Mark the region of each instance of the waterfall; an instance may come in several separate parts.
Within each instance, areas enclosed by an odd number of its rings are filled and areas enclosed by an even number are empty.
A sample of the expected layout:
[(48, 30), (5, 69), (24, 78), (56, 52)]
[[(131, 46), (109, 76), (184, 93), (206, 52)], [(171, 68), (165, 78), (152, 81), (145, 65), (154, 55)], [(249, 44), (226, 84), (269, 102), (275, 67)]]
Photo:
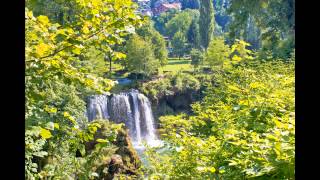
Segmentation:
[(138, 105), (138, 97), (136, 93), (132, 94), (133, 99), (134, 111), (134, 115), (135, 125), (138, 145), (139, 144), (141, 143), (141, 136), (140, 121), (140, 115)]
[(90, 102), (87, 109), (87, 116), (89, 120), (101, 118), (99, 119), (109, 119), (109, 116), (108, 111), (104, 110), (107, 109), (108, 98), (106, 96), (102, 95), (100, 96), (93, 96), (90, 98)]
[[(154, 130), (154, 126), (153, 122), (154, 122), (151, 109), (150, 107), (151, 107), (149, 100), (143, 95), (141, 94), (139, 94), (140, 99), (144, 102), (142, 104), (144, 111), (146, 127), (149, 132), (153, 132), (156, 131)], [(148, 138), (153, 139), (155, 139), (155, 134), (153, 133), (152, 134), (151, 133), (149, 137), (148, 135)]]
[(159, 145), (159, 141), (155, 133), (155, 129), (154, 118), (152, 113), (151, 104), (147, 97), (140, 93), (136, 90), (131, 90), (131, 91), (118, 94), (112, 94), (111, 96), (103, 95), (96, 95), (89, 97), (87, 105), (87, 116), (89, 121), (96, 119), (108, 119), (117, 123), (124, 123), (129, 130), (129, 134), (132, 140), (133, 140), (133, 144), (140, 147), (144, 140), (148, 145), (153, 146)]

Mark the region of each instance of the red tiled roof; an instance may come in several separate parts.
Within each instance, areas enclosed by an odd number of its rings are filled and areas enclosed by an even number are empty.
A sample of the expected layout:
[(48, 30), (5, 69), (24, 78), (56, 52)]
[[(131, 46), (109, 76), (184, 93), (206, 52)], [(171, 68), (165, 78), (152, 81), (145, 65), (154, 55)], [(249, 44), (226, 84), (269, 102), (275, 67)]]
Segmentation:
[(181, 8), (181, 4), (180, 3), (176, 3), (168, 4), (170, 3), (165, 3), (161, 5), (163, 6), (170, 9), (177, 9)]

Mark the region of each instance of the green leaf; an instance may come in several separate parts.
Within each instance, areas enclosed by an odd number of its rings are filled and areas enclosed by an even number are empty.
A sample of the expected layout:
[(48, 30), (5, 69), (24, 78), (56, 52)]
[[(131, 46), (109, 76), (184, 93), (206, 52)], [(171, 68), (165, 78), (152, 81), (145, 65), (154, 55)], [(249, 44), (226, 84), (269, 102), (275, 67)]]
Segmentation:
[(52, 135), (50, 131), (46, 129), (42, 128), (41, 128), (40, 132), (40, 136), (45, 139), (48, 139), (52, 137)]
[(49, 20), (47, 16), (41, 15), (37, 17), (37, 20), (43, 24), (43, 25), (47, 25), (49, 22)]
[(232, 166), (234, 166), (238, 164), (239, 163), (233, 160), (229, 160), (230, 163), (227, 165)]
[(93, 123), (89, 125), (94, 126), (100, 128), (101, 128), (101, 124), (97, 123)]
[(64, 112), (63, 115), (65, 117), (69, 120), (74, 124), (76, 124), (76, 122), (74, 118), (67, 112)]
[(61, 42), (62, 42), (67, 39), (68, 36), (64, 34), (63, 34), (59, 33), (61, 34), (56, 35), (55, 39), (58, 43)]
[(31, 167), (37, 168), (38, 166), (38, 164), (34, 163), (33, 164), (32, 162)]
[(86, 151), (85, 150), (85, 146), (83, 145), (81, 145), (79, 149), (80, 152), (82, 156), (85, 156)]
[(228, 85), (228, 88), (235, 91), (240, 91), (242, 90), (237, 87), (232, 85)]
[(225, 170), (223, 169), (221, 170), (219, 170), (220, 175), (221, 174), (225, 173)]
[(81, 54), (81, 49), (79, 48), (76, 48), (72, 49), (72, 51), (73, 53), (78, 55)]
[(31, 171), (36, 173), (37, 172), (37, 168), (31, 168)]
[(109, 142), (107, 140), (103, 139), (97, 139), (96, 141), (100, 143), (104, 143)]
[(59, 129), (59, 124), (58, 123), (54, 123), (54, 128)]
[(132, 26), (125, 26), (125, 30), (130, 33), (135, 33), (135, 28)]
[(121, 59), (126, 58), (126, 54), (124, 54), (120, 52), (114, 52), (114, 57), (117, 59)]
[(208, 167), (207, 170), (208, 171), (212, 173), (215, 173), (216, 171), (217, 170), (213, 167)]

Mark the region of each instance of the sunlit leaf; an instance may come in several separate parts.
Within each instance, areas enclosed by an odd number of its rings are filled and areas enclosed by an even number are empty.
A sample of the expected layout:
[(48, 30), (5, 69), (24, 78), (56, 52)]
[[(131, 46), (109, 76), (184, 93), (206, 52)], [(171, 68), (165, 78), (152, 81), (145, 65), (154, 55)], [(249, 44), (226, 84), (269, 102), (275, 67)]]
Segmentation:
[(49, 130), (42, 128), (41, 127), (40, 135), (42, 138), (47, 139), (51, 138), (52, 136), (51, 132)]

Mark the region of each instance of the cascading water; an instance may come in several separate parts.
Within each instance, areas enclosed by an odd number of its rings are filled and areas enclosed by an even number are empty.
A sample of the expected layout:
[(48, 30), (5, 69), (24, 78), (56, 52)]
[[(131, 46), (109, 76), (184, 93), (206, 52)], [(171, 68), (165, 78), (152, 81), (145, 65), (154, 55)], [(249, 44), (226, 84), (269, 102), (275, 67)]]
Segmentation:
[(87, 116), (89, 120), (96, 119), (109, 119), (110, 115), (109, 117), (108, 111), (103, 111), (103, 110), (108, 108), (107, 103), (108, 105), (108, 101), (109, 101), (107, 96), (102, 95), (100, 96), (94, 96), (90, 97), (90, 103), (88, 104), (87, 111)]
[(140, 121), (140, 116), (138, 101), (138, 97), (136, 96), (139, 96), (136, 93), (132, 94), (133, 99), (134, 111), (134, 113), (135, 124), (137, 139), (137, 143), (140, 144), (141, 142), (141, 136)]
[[(143, 103), (142, 104), (144, 111), (146, 127), (149, 132), (155, 132), (154, 126), (153, 122), (154, 122), (152, 114), (151, 107), (149, 100), (144, 96), (140, 94), (137, 96), (141, 96), (140, 97)], [(146, 138), (150, 138), (148, 139), (152, 140), (156, 138), (154, 133), (152, 133)]]
[(96, 119), (108, 119), (113, 121), (117, 123), (124, 123), (129, 130), (129, 135), (133, 141), (133, 145), (138, 149), (143, 147), (142, 142), (144, 141), (150, 146), (155, 146), (160, 145), (161, 141), (158, 140), (155, 133), (154, 120), (151, 108), (151, 104), (147, 97), (140, 93), (136, 90), (132, 90), (129, 92), (117, 94), (114, 94), (110, 96), (104, 95), (97, 95), (89, 97), (87, 108), (87, 116), (89, 121)]

